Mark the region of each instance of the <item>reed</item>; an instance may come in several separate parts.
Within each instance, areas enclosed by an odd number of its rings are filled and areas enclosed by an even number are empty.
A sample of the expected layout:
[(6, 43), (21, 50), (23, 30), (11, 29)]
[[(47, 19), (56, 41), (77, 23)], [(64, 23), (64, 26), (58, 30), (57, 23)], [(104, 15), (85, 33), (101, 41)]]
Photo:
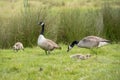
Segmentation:
[[(46, 0), (46, 4), (44, 0), (39, 1), (39, 0), (29, 2), (31, 1), (29, 0), (23, 0), (23, 2), (17, 3), (20, 1), (18, 0), (19, 1), (14, 1), (10, 3), (8, 1), (7, 3), (3, 1), (1, 2), (2, 6), (0, 4), (0, 8), (1, 10), (3, 6), (3, 11), (1, 11), (0, 18), (0, 48), (11, 48), (14, 43), (18, 41), (22, 42), (23, 43), (25, 47), (29, 47), (36, 46), (37, 44), (37, 40), (41, 27), (40, 27), (36, 24), (40, 21), (46, 22), (45, 23), (45, 36), (57, 42), (58, 43), (63, 43), (67, 44), (76, 39), (77, 40), (79, 40), (86, 36), (90, 35), (94, 35), (106, 38), (114, 42), (119, 42), (120, 40), (119, 31), (120, 33), (120, 10), (119, 1), (115, 0), (116, 1), (102, 1), (96, 0), (95, 2), (91, 1), (84, 1), (85, 4), (83, 6), (82, 3), (84, 2), (80, 1), (74, 1), (73, 3), (70, 1), (65, 0), (57, 1), (52, 0), (52, 2)], [(5, 3), (9, 5), (10, 5), (9, 11), (8, 8), (4, 6)], [(7, 12), (11, 12), (11, 14), (6, 14), (8, 13)], [(100, 2), (100, 3), (98, 6), (97, 4)], [(15, 5), (18, 4), (18, 7)], [(90, 4), (92, 5), (87, 5)], [(2, 13), (5, 12), (6, 12), (6, 13)], [(92, 4), (93, 2), (93, 6)]]

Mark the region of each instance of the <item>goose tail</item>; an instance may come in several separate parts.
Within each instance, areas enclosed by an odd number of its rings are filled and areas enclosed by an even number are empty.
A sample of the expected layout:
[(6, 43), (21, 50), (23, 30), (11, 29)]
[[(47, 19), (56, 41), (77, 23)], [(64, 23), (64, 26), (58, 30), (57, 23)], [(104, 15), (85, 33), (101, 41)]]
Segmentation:
[(111, 43), (111, 41), (109, 40), (103, 40), (105, 41), (100, 41), (102, 42)]
[(98, 46), (99, 47), (112, 43), (111, 42), (110, 40), (104, 40), (106, 41), (101, 41)]
[(55, 48), (57, 49), (61, 49), (59, 50), (63, 49), (59, 46), (57, 47)]

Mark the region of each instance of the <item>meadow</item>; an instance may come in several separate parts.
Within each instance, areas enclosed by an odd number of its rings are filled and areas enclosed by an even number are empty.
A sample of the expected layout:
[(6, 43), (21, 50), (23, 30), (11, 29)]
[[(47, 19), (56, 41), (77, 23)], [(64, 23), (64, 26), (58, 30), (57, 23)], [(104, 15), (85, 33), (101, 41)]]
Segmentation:
[[(80, 48), (76, 47), (69, 52), (67, 52), (67, 46), (62, 44), (59, 44), (62, 46), (62, 50), (59, 51), (59, 50), (52, 51), (51, 54), (47, 55), (46, 55), (44, 51), (38, 47), (30, 48), (25, 48), (25, 50), (23, 51), (15, 52), (11, 49), (0, 50), (0, 80), (119, 80), (120, 78), (119, 73), (120, 75), (120, 45), (116, 44), (110, 44), (105, 46), (98, 49), (94, 49), (97, 54), (97, 56), (88, 49)], [(71, 59), (69, 55), (76, 54), (76, 53), (87, 54), (89, 54), (88, 53), (92, 55), (91, 58), (85, 60)]]

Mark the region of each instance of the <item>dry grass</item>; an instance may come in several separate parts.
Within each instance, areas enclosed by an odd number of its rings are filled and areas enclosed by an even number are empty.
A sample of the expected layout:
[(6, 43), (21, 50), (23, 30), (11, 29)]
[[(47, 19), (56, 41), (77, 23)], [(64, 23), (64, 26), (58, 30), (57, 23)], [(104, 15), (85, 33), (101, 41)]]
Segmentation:
[[(40, 27), (38, 27), (37, 23), (42, 20), (46, 23), (45, 31), (45, 35), (46, 37), (58, 42), (68, 43), (75, 39), (80, 39), (88, 35), (95, 35), (105, 37), (113, 41), (117, 41), (118, 42), (120, 40), (119, 35), (119, 20), (120, 14), (119, 1), (115, 0), (116, 1), (107, 1), (106, 0), (107, 5), (109, 3), (110, 8), (106, 8), (102, 7), (104, 6), (103, 4), (105, 1), (98, 0), (92, 1), (94, 0), (58, 0), (31, 0), (5, 0), (7, 1), (1, 0), (0, 3), (0, 48), (10, 48), (16, 41), (20, 41), (26, 46), (32, 46), (36, 45), (37, 38), (39, 34), (40, 30)], [(112, 16), (111, 22), (109, 18), (111, 17)], [(117, 28), (113, 28), (114, 25)], [(113, 34), (111, 36), (111, 33), (115, 33)], [(105, 11), (109, 10), (106, 13)]]

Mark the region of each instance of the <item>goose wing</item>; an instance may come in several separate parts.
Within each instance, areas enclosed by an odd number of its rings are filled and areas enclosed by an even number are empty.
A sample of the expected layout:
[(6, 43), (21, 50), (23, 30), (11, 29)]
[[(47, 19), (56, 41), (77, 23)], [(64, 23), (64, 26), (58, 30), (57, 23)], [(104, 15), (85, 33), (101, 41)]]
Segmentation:
[(88, 40), (100, 42), (109, 42), (109, 40), (99, 37), (95, 36), (88, 36), (83, 39)]
[(55, 48), (62, 48), (60, 47), (53, 41), (49, 39), (46, 39), (49, 44)]
[(54, 48), (55, 47), (51, 44), (53, 43), (50, 43), (47, 39), (44, 41), (39, 45), (42, 49), (47, 50), (53, 50)]
[(86, 37), (79, 41), (78, 46), (78, 47), (89, 48), (96, 47), (99, 43), (97, 39), (91, 36), (87, 36), (89, 37)]
[(89, 48), (100, 46), (103, 45), (101, 46), (108, 44), (106, 43), (110, 41), (96, 36), (88, 36), (79, 41), (78, 46), (78, 47), (82, 47)]

